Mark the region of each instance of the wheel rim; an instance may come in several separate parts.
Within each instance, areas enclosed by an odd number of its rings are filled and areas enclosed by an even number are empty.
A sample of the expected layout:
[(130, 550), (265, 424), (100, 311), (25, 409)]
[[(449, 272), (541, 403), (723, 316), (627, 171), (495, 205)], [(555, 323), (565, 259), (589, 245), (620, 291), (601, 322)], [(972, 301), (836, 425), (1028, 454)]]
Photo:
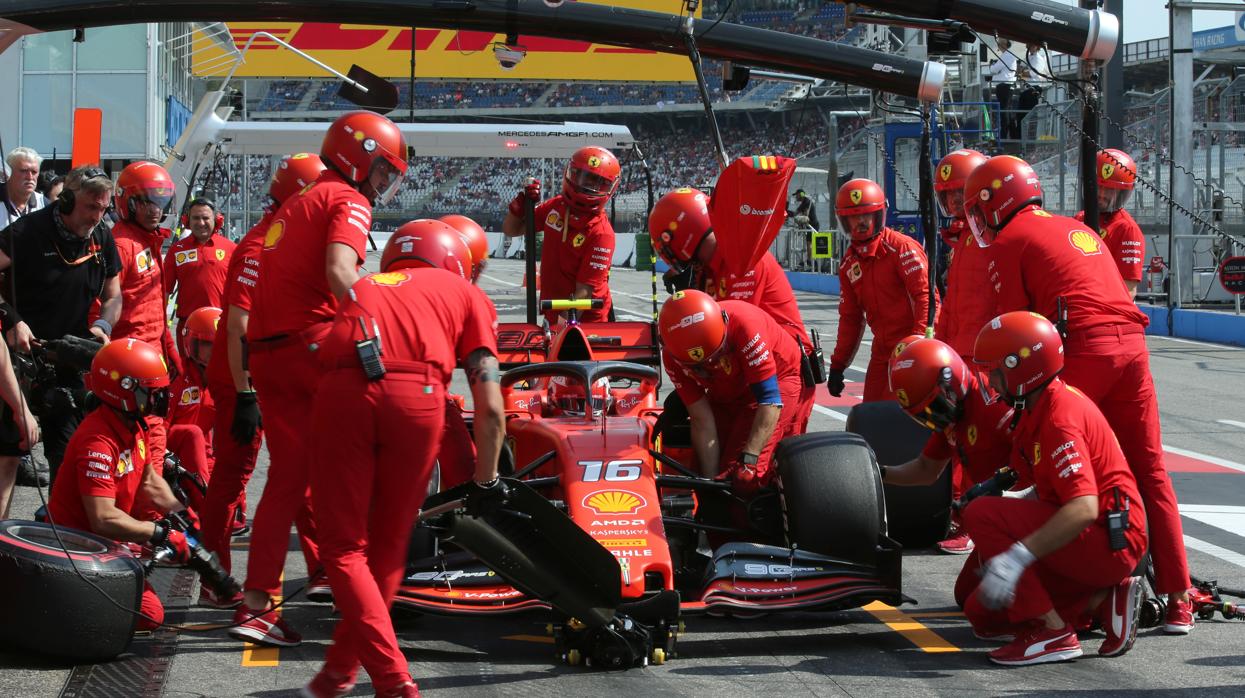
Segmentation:
[[(9, 535), (26, 543), (62, 554), (66, 551), (77, 554), (96, 555), (108, 552), (108, 547), (96, 540), (73, 530), (60, 528), (55, 532), (49, 527), (29, 525), (19, 525), (8, 529)], [(60, 540), (56, 539), (59, 532)]]

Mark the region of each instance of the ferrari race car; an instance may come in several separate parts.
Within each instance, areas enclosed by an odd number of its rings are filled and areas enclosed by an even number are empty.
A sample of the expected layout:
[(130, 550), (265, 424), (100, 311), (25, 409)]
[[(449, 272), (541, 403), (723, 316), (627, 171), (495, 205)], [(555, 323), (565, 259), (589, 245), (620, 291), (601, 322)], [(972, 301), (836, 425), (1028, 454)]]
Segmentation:
[(685, 415), (680, 419), (658, 407), (656, 393), (660, 378), (656, 368), (628, 362), (593, 360), (590, 337), (572, 319), (553, 340), (554, 360), (512, 368), (501, 377), (507, 409), (507, 444), (512, 467), (505, 474), (513, 492), (508, 504), (496, 514), (476, 520), (461, 511), (462, 486), (429, 497), (412, 541), (412, 554), (395, 605), (426, 613), (487, 615), (551, 609), (559, 620), (554, 635), (566, 663), (621, 668), (661, 662), (673, 655), (681, 616), (704, 613), (746, 615), (799, 610), (840, 610), (880, 600), (897, 606), (906, 600), (901, 590), (901, 546), (888, 537), (879, 470), (872, 450), (859, 435), (843, 432), (807, 434), (786, 439), (778, 446), (776, 485), (746, 500), (734, 495), (729, 482), (702, 477), (687, 455), (692, 452)]

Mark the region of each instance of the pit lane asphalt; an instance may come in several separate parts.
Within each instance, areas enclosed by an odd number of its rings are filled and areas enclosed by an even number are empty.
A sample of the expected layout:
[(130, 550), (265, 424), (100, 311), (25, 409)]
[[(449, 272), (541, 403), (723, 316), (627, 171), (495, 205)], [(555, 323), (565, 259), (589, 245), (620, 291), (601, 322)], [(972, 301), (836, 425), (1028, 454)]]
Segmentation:
[[(1081, 639), (1087, 656), (1066, 664), (1007, 669), (991, 666), (983, 655), (995, 645), (975, 639), (951, 599), (951, 587), (963, 558), (911, 550), (904, 559), (904, 591), (920, 603), (903, 607), (906, 624), (921, 623), (954, 649), (929, 653), (864, 610), (827, 614), (774, 615), (753, 619), (691, 617), (679, 644), (679, 656), (663, 665), (612, 674), (557, 664), (539, 615), (486, 620), (399, 615), (396, 626), (421, 691), (430, 695), (722, 695), (1023, 695), (1073, 691), (1109, 695), (1162, 694), (1241, 695), (1245, 679), (1245, 621), (1200, 622), (1189, 637), (1170, 637), (1149, 629), (1125, 657), (1105, 660), (1094, 655), (1102, 636), (1094, 633)], [(1245, 473), (1223, 465), (1245, 460), (1245, 429), (1230, 422), (1245, 422), (1238, 391), (1245, 382), (1245, 350), (1150, 337), (1149, 342), (1167, 447), (1211, 457), (1186, 459), (1172, 475), (1182, 506), (1201, 505), (1212, 512), (1184, 516), (1187, 535), (1206, 545), (1188, 552), (1193, 573), (1237, 587), (1245, 587), (1245, 512), (1245, 477)], [(289, 619), (305, 638), (301, 647), (251, 653), (219, 632), (181, 634), (163, 693), (170, 696), (290, 696), (318, 670), (334, 624), (329, 608), (296, 596), (287, 605)], [(54, 696), (60, 693), (70, 669), (26, 655), (0, 654), (0, 695)], [(523, 320), (522, 263), (493, 259), (481, 284), (495, 301), (503, 321)], [(617, 269), (610, 280), (621, 319), (648, 319), (651, 310), (649, 274)], [(812, 294), (798, 294), (805, 322), (821, 330), (827, 353), (832, 349), (837, 317), (837, 298)], [(840, 430), (851, 399), (832, 400), (824, 394), (810, 424), (814, 430)], [(302, 586), (307, 574), (292, 538), (284, 585), (288, 594)], [(186, 623), (227, 623), (230, 612), (191, 607)], [(39, 502), (34, 489), (18, 488), (14, 516), (28, 517)], [(252, 506), (258, 501), (266, 473), (266, 453), (247, 491)], [(245, 570), (245, 540), (235, 540), (234, 569)], [(371, 694), (365, 675), (352, 695)], [(847, 378), (862, 381), (863, 371), (851, 369)], [(466, 394), (461, 377), (454, 388)]]

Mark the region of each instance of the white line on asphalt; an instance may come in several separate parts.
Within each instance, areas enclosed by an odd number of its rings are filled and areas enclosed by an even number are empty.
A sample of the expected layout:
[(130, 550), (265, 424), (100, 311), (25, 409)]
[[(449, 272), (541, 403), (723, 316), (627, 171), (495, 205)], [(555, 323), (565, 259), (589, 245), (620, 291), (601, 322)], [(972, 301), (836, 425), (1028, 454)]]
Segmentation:
[(1151, 338), (1179, 343), (1205, 347), (1219, 350), (1236, 351), (1241, 351), (1245, 349), (1228, 345), (1193, 340), (1182, 338), (1158, 335), (1146, 335)]
[(1240, 428), (1245, 429), (1245, 422), (1233, 420), (1224, 419), (1215, 420), (1219, 423)]
[(1244, 473), (1245, 473), (1245, 464), (1240, 463), (1176, 447), (1163, 444), (1163, 449), (1168, 452), (1178, 455), (1200, 460)]
[(1245, 514), (1245, 506), (1225, 505), (1180, 504), (1179, 507), (1182, 513), (1188, 512), (1193, 513), (1215, 513), (1238, 514)]
[(1218, 558), (1239, 567), (1245, 568), (1245, 555), (1236, 552), (1187, 535), (1185, 535), (1184, 540), (1186, 547), (1191, 548)]
[(1181, 515), (1228, 532), (1236, 536), (1245, 538), (1245, 507), (1221, 505), (1189, 505), (1178, 505)]
[(826, 415), (834, 419), (845, 422), (847, 420), (847, 416), (837, 411), (821, 405), (814, 404), (813, 409), (819, 413)]
[(495, 282), (514, 287), (518, 287), (522, 286), (522, 284), (501, 279), (491, 275), (487, 274), (481, 274), (481, 277), (488, 279)]

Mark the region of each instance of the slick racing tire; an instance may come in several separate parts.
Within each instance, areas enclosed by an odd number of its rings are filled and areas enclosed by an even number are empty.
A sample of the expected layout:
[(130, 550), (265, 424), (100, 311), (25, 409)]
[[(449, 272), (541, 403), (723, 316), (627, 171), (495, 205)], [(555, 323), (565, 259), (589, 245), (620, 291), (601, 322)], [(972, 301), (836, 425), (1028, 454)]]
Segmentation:
[(790, 437), (778, 443), (776, 455), (780, 487), (786, 519), (788, 542), (801, 549), (859, 563), (872, 563), (875, 559), (879, 534), (884, 532), (883, 497), (878, 468), (869, 447), (858, 435), (841, 432), (822, 432)]
[[(889, 536), (909, 548), (927, 547), (945, 539), (950, 524), (951, 468), (947, 467), (934, 484), (927, 486), (884, 486)], [(873, 449), (878, 463), (889, 466), (908, 462), (920, 454), (932, 431), (917, 423), (894, 401), (860, 403), (850, 410), (845, 429), (860, 435)]]
[[(144, 583), (142, 567), (126, 548), (106, 538), (71, 528), (58, 527), (60, 542), (49, 524), (12, 520), (0, 521), (0, 618), (0, 644), (18, 649), (85, 662), (107, 661), (126, 650), (139, 618), (128, 610), (139, 610)], [(92, 588), (84, 578), (100, 589)], [(72, 564), (65, 551), (72, 555)]]

